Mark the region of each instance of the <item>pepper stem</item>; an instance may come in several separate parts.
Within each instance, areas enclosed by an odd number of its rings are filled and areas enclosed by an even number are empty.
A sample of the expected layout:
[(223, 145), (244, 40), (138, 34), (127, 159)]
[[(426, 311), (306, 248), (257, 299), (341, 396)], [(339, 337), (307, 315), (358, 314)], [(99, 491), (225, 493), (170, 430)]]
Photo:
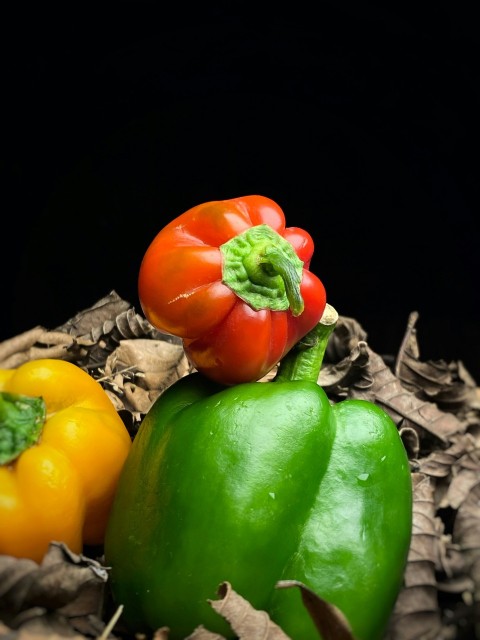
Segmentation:
[(46, 418), (46, 408), (44, 400), (40, 397), (32, 397), (0, 391), (0, 466), (14, 461), (23, 451), (32, 446), (38, 441)]
[(222, 281), (255, 310), (266, 309), (282, 311), (290, 309), (294, 316), (300, 315), (304, 309), (304, 303), (300, 290), (303, 273), (303, 263), (297, 255), (292, 245), (278, 233), (265, 223), (248, 229), (220, 246), (223, 259)]
[(273, 276), (277, 274), (282, 278), (290, 308), (294, 316), (300, 315), (304, 309), (304, 302), (300, 292), (301, 277), (298, 277), (297, 265), (292, 262), (292, 260), (285, 256), (285, 252), (280, 250), (274, 246), (270, 246), (266, 248), (264, 255), (260, 257), (259, 262), (267, 273), (271, 271)]
[(278, 370), (274, 380), (276, 382), (292, 381), (296, 380), (317, 382), (327, 345), (330, 337), (334, 330), (338, 320), (338, 313), (331, 305), (326, 304), (324, 312), (318, 324), (303, 338), (298, 342), (280, 362)]

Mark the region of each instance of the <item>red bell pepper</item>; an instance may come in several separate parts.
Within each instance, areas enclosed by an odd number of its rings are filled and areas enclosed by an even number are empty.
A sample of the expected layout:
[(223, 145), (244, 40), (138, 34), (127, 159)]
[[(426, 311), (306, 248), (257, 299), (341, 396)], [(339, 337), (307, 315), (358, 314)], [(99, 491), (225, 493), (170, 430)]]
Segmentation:
[(146, 251), (140, 266), (138, 284), (139, 299), (145, 316), (154, 327), (182, 338), (187, 357), (195, 368), (209, 378), (226, 385), (255, 381), (267, 374), (291, 348), (319, 322), (326, 304), (326, 295), (324, 285), (309, 269), (314, 247), (313, 239), (305, 230), (294, 227), (286, 228), (284, 212), (273, 200), (263, 196), (253, 195), (226, 200), (209, 202), (195, 206), (173, 220), (158, 233)]

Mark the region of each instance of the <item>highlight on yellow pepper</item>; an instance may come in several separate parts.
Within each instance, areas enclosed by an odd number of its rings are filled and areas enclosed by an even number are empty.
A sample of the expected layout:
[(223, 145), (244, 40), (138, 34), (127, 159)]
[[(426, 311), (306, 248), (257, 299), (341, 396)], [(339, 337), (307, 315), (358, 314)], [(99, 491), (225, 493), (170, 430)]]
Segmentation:
[(73, 552), (80, 553), (84, 545), (102, 544), (108, 519), (120, 472), (131, 447), (131, 439), (127, 429), (100, 383), (74, 363), (53, 359), (41, 359), (23, 364), (15, 369), (0, 369), (0, 555), (9, 555), (41, 561), (51, 541), (64, 542)]

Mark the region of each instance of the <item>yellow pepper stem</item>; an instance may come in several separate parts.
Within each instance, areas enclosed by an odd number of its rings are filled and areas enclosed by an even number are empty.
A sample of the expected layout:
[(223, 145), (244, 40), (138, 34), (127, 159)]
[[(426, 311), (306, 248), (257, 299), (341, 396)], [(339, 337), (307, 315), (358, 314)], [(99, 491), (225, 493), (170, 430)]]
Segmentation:
[(0, 391), (0, 465), (10, 464), (22, 453), (37, 442), (46, 419), (46, 408), (44, 400), (39, 397), (32, 397)]

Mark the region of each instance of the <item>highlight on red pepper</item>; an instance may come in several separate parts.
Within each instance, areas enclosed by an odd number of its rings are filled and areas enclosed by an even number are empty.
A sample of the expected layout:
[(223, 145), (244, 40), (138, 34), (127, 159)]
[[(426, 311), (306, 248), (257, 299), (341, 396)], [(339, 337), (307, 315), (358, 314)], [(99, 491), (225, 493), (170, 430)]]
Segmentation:
[(211, 379), (227, 385), (256, 381), (271, 371), (284, 355), (319, 322), (326, 305), (326, 292), (322, 282), (309, 268), (314, 249), (313, 239), (307, 231), (297, 227), (286, 227), (285, 215), (278, 204), (266, 196), (251, 195), (237, 198), (209, 202), (195, 206), (182, 214), (161, 229), (147, 249), (139, 269), (138, 290), (141, 307), (148, 321), (158, 329), (181, 338), (187, 357), (197, 370)]

